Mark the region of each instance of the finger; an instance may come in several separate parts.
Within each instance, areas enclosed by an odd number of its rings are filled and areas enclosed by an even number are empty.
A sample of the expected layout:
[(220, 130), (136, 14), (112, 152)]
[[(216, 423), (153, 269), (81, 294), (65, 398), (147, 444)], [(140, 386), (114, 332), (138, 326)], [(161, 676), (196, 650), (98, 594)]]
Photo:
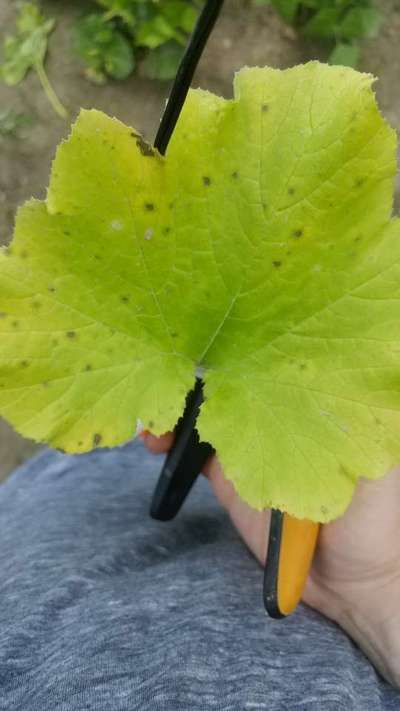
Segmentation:
[(224, 477), (222, 469), (216, 457), (212, 456), (208, 461), (204, 469), (204, 473), (207, 477), (218, 500), (228, 513), (232, 522), (236, 528), (246, 544), (262, 565), (265, 565), (268, 537), (268, 528), (270, 517), (270, 511), (257, 511), (244, 502), (235, 491), (233, 484)]
[(143, 431), (140, 436), (148, 450), (155, 454), (160, 454), (165, 453), (171, 448), (174, 438), (174, 432), (169, 432), (159, 437), (157, 437), (148, 431)]

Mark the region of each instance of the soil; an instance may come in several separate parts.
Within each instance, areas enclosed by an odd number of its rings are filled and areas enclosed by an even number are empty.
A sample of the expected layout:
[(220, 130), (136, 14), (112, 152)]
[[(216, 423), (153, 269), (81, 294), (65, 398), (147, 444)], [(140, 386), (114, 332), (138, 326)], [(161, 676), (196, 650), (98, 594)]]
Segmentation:
[[(154, 135), (170, 89), (169, 84), (146, 80), (138, 74), (123, 82), (111, 82), (101, 87), (89, 83), (71, 49), (71, 28), (82, 7), (82, 2), (59, 3), (49, 0), (43, 4), (48, 14), (57, 18), (57, 26), (51, 37), (46, 67), (51, 81), (70, 113), (70, 121), (64, 122), (53, 113), (35, 75), (31, 73), (20, 86), (11, 89), (0, 84), (0, 108), (10, 107), (33, 115), (34, 123), (18, 138), (0, 138), (0, 244), (10, 240), (16, 208), (30, 196), (44, 198), (52, 158), (59, 141), (68, 134), (70, 124), (81, 107), (95, 107), (119, 118), (137, 129), (150, 140)], [(282, 68), (312, 59), (326, 60), (328, 50), (317, 44), (307, 43), (297, 36), (294, 30), (283, 23), (271, 7), (257, 8), (245, 0), (228, 0), (197, 70), (193, 84), (227, 97), (231, 96), (232, 79), (234, 72), (244, 65), (272, 66)], [(381, 109), (393, 127), (400, 130), (400, 0), (382, 0), (381, 5), (387, 19), (378, 38), (364, 43), (360, 68), (379, 77), (376, 89)], [(36, 449), (35, 445), (19, 436), (5, 423), (0, 420), (0, 480)], [(0, 42), (6, 33), (14, 30), (15, 4), (4, 0), (0, 5)], [(395, 210), (399, 208), (400, 181), (398, 181)]]

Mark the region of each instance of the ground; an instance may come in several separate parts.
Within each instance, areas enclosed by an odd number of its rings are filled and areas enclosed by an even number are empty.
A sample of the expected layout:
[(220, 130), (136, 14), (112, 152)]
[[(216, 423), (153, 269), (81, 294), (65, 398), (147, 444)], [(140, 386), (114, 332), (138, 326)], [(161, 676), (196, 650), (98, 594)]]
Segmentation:
[[(101, 109), (135, 127), (150, 140), (154, 135), (169, 92), (169, 85), (135, 76), (124, 82), (112, 82), (103, 87), (94, 86), (85, 79), (81, 67), (71, 52), (71, 27), (77, 15), (82, 9), (82, 3), (75, 2), (63, 3), (48, 0), (45, 4), (48, 14), (57, 17), (57, 27), (51, 38), (47, 66), (48, 74), (64, 104), (68, 107), (71, 116), (66, 123), (53, 114), (34, 74), (30, 75), (18, 88), (8, 88), (0, 84), (0, 109), (11, 106), (18, 110), (31, 113), (35, 118), (34, 124), (24, 131), (23, 137), (17, 140), (13, 138), (0, 139), (0, 244), (10, 240), (16, 208), (28, 197), (44, 197), (52, 158), (59, 140), (68, 134), (69, 124), (81, 107)], [(228, 0), (197, 70), (193, 85), (202, 87), (227, 97), (231, 95), (233, 73), (244, 65), (270, 66), (283, 68), (315, 58), (326, 60), (326, 50), (315, 44), (306, 43), (269, 8), (256, 8), (244, 0)], [(364, 43), (360, 68), (380, 78), (376, 87), (379, 103), (384, 114), (395, 129), (400, 129), (400, 0), (382, 0), (381, 5), (387, 20), (378, 38)], [(0, 421), (0, 480), (35, 450), (35, 445), (19, 436), (4, 422)], [(14, 25), (15, 3), (5, 2), (0, 5), (0, 40)], [(400, 182), (397, 183), (397, 197), (400, 192)]]

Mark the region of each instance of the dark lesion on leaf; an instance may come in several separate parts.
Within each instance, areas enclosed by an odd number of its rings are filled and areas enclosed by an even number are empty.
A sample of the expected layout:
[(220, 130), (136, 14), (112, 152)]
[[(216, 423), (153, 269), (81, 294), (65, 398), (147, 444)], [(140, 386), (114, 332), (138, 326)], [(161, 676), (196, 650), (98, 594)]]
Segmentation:
[(278, 260), (274, 260), (272, 263), (275, 268), (278, 268), (282, 266), (282, 261)]
[(359, 188), (364, 184), (365, 180), (365, 179), (360, 177), (358, 178), (357, 178), (354, 184), (355, 189), (356, 188)]
[(145, 210), (150, 212), (154, 211), (155, 207), (154, 203), (148, 202), (147, 202), (144, 204)]
[(307, 364), (303, 362), (299, 365), (300, 370), (302, 370), (302, 371), (306, 369), (307, 368)]
[(263, 113), (267, 113), (269, 111), (269, 107), (270, 108), (268, 103), (264, 103), (263, 105), (262, 103), (261, 109)]
[(22, 368), (27, 368), (29, 365), (29, 361), (27, 360), (22, 360), (20, 364)]
[(89, 362), (89, 364), (86, 364), (85, 369), (86, 372), (92, 371), (92, 366)]
[(56, 291), (56, 287), (53, 285), (49, 285), (48, 287), (48, 291), (52, 293), (54, 293)]
[(67, 338), (72, 339), (76, 338), (76, 331), (72, 330), (68, 331), (66, 333)]
[(295, 188), (291, 186), (291, 187), (288, 188), (288, 194), (292, 196), (295, 194)]
[(171, 230), (172, 229), (168, 226), (167, 226), (163, 228), (163, 233), (165, 234), (169, 234)]
[(17, 328), (19, 325), (19, 321), (17, 320), (13, 320), (11, 324), (13, 328)]
[(341, 463), (340, 462), (338, 469), (338, 470), (341, 475), (346, 477), (352, 480), (352, 478), (348, 469)]
[(67, 236), (70, 236), (71, 234), (72, 233), (68, 230), (63, 230), (63, 234)]
[(148, 427), (151, 431), (152, 430), (154, 426), (154, 422), (151, 420), (149, 420), (148, 423)]
[(93, 438), (93, 446), (98, 446), (102, 441), (102, 435), (99, 433), (94, 433)]
[(40, 309), (41, 307), (41, 302), (40, 302), (37, 300), (33, 300), (32, 303), (32, 308), (36, 310)]
[(120, 299), (121, 301), (121, 302), (125, 303), (129, 303), (130, 299), (131, 298), (127, 295), (121, 295)]
[(303, 235), (303, 230), (302, 228), (298, 228), (298, 229), (293, 230), (292, 234), (293, 238), (298, 239), (302, 237)]
[(147, 143), (141, 136), (137, 136), (136, 140), (136, 144), (138, 147), (143, 156), (150, 157), (154, 157), (155, 154), (153, 149), (150, 144)]
[(234, 179), (238, 179), (239, 177), (239, 172), (236, 170), (232, 172), (231, 177)]
[(202, 179), (204, 186), (209, 186), (211, 183), (211, 178), (208, 176), (203, 176)]

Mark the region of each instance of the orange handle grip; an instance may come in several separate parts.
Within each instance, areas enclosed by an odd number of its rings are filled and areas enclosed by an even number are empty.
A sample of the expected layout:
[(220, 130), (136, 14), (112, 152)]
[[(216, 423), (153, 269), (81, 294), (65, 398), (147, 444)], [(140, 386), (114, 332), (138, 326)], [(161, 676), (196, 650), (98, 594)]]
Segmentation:
[(319, 531), (319, 524), (308, 520), (300, 520), (276, 510), (272, 510), (271, 515), (269, 542), (264, 581), (264, 601), (267, 611), (272, 617), (279, 618), (290, 614), (297, 607), (302, 595), (312, 562)]

